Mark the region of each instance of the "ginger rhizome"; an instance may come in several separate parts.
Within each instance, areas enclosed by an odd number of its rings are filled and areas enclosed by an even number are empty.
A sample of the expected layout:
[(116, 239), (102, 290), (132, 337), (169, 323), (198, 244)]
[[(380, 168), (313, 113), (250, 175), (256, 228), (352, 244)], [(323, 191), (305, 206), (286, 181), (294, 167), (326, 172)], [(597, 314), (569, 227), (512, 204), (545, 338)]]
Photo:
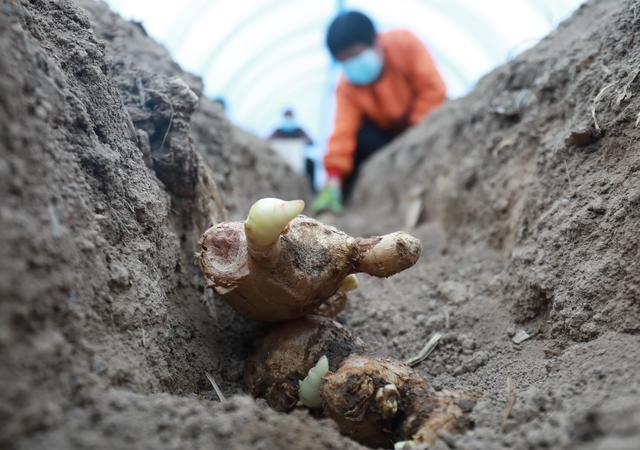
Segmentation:
[(433, 443), (439, 430), (456, 431), (464, 428), (468, 411), (459, 404), (469, 401), (469, 395), (455, 391), (437, 392), (430, 388), (427, 382), (406, 364), (390, 359), (368, 356), (364, 344), (332, 318), (345, 307), (347, 292), (358, 287), (357, 273), (366, 273), (378, 277), (388, 277), (414, 265), (422, 253), (419, 239), (402, 232), (367, 238), (355, 238), (331, 226), (301, 215), (305, 202), (267, 198), (254, 203), (245, 222), (228, 222), (215, 225), (206, 231), (200, 241), (201, 250), (198, 259), (208, 287), (212, 287), (239, 313), (248, 318), (265, 321), (289, 321), (275, 327), (263, 339), (245, 365), (244, 381), (253, 396), (265, 398), (273, 409), (286, 412), (301, 404), (332, 418), (343, 433), (366, 445), (387, 447), (398, 441)]
[[(421, 253), (421, 245), (418, 239), (404, 232), (398, 232), (379, 237), (367, 238), (354, 238), (335, 228), (300, 214), (305, 206), (303, 201), (285, 201), (267, 197), (254, 203), (245, 222), (228, 222), (217, 224), (206, 231), (200, 240), (201, 250), (198, 259), (208, 286), (213, 288), (239, 313), (248, 318), (265, 321), (278, 321), (294, 319), (312, 313), (334, 316), (345, 303), (344, 293), (358, 285), (352, 274), (363, 272), (379, 277), (389, 277), (415, 264)], [(323, 308), (325, 301), (330, 304)]]
[(374, 447), (390, 447), (396, 442), (406, 441), (417, 444), (422, 443), (433, 444), (439, 431), (461, 432), (470, 427), (469, 413), (477, 397), (475, 393), (465, 391), (449, 390), (435, 391), (417, 372), (407, 365), (394, 359), (367, 356), (354, 354), (343, 360), (337, 371), (328, 373), (323, 377), (320, 389), (324, 410), (338, 425), (341, 432), (366, 445)]
[(460, 432), (470, 426), (469, 414), (477, 396), (471, 392), (451, 390), (435, 391), (414, 369), (397, 360), (371, 356), (363, 343), (337, 322), (327, 318), (316, 316), (307, 317), (278, 325), (262, 339), (254, 353), (245, 364), (245, 382), (249, 391), (256, 397), (265, 398), (270, 406), (279, 411), (288, 412), (298, 403), (317, 410), (334, 420), (342, 433), (368, 446), (389, 448), (398, 441), (433, 444), (439, 431)]
[(354, 336), (343, 326), (334, 320), (324, 317), (310, 315), (303, 318), (276, 325), (259, 343), (251, 357), (244, 364), (244, 381), (250, 393), (255, 397), (265, 398), (270, 407), (282, 412), (287, 412), (294, 408), (300, 398), (298, 381), (304, 379), (323, 356), (327, 358), (329, 370), (336, 370), (340, 362), (351, 354), (364, 352), (365, 347), (363, 342)]

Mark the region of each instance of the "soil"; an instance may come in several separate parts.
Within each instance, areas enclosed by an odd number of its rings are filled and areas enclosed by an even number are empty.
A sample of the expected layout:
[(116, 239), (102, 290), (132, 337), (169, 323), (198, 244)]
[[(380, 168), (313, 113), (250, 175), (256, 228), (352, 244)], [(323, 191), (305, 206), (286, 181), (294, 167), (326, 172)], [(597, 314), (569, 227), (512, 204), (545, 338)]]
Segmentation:
[[(281, 415), (243, 393), (242, 366), (266, 326), (240, 318), (205, 286), (193, 262), (197, 239), (211, 223), (243, 217), (252, 201), (262, 196), (307, 197), (304, 185), (260, 140), (234, 127), (202, 92), (201, 80), (181, 70), (139, 25), (122, 20), (97, 1), (32, 0), (0, 3), (0, 386), (0, 447), (22, 449), (112, 448), (349, 449), (364, 448), (339, 434), (329, 420), (312, 417), (304, 409)], [(379, 354), (404, 359), (415, 355), (435, 331), (444, 335), (434, 352), (417, 368), (434, 387), (476, 389), (482, 396), (470, 415), (475, 427), (462, 435), (442, 434), (433, 449), (638, 449), (640, 441), (640, 1), (602, 0), (587, 3), (540, 44), (483, 78), (469, 96), (448, 103), (373, 158), (363, 170), (348, 214), (338, 219), (338, 225), (359, 236), (409, 227), (423, 242), (424, 254), (417, 267), (386, 280), (364, 277), (339, 320)], [(204, 373), (209, 372), (229, 399), (220, 403)], [(516, 345), (513, 340), (524, 332), (530, 337)]]

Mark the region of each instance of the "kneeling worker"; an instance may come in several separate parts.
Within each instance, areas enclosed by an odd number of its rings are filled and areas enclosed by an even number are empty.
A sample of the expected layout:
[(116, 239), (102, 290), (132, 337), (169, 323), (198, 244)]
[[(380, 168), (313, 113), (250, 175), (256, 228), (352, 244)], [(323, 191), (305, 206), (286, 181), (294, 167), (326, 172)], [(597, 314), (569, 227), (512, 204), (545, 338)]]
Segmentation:
[(445, 100), (446, 92), (445, 84), (424, 44), (409, 30), (396, 30), (377, 34), (372, 21), (365, 15), (359, 12), (351, 11), (335, 18), (328, 29), (326, 41), (330, 53), (341, 65), (343, 73), (336, 90), (336, 112), (334, 129), (330, 138), (324, 160), (328, 181), (313, 204), (313, 210), (338, 212), (342, 211), (342, 200), (349, 195), (361, 164), (374, 153), (408, 128), (418, 123)]

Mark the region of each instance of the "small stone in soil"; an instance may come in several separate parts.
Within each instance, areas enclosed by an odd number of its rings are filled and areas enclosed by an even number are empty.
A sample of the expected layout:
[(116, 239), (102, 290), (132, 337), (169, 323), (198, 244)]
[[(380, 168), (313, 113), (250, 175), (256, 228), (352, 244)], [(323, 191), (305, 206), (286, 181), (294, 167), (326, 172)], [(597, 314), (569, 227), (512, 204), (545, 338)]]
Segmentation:
[(531, 337), (525, 330), (519, 329), (515, 334), (512, 339), (512, 340), (515, 344), (519, 344), (525, 341)]

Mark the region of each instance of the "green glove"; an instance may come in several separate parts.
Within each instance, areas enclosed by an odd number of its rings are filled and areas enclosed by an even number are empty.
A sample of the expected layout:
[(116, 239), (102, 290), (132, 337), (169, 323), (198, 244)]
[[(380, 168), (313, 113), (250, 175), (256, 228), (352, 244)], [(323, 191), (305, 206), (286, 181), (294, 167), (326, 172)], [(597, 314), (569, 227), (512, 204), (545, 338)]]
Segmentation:
[(343, 210), (341, 189), (339, 187), (331, 186), (325, 186), (316, 197), (312, 205), (312, 210), (317, 213), (324, 211), (329, 211), (335, 213), (341, 213)]

